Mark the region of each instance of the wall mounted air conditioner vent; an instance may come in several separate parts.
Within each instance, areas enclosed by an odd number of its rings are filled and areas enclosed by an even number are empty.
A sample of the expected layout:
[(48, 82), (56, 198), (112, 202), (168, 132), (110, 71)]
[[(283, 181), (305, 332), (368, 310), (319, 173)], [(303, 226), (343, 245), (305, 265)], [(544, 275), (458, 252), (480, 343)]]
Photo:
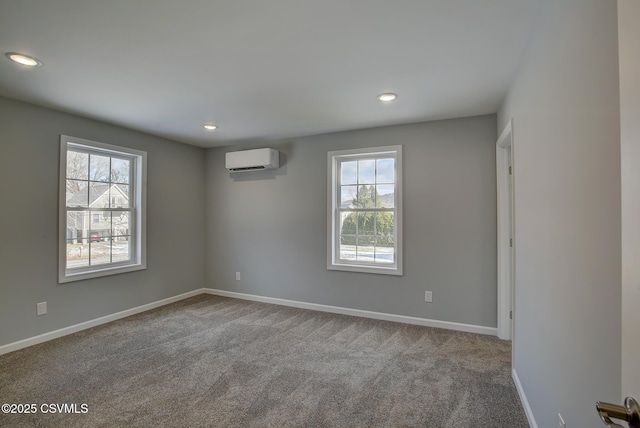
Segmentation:
[(279, 153), (277, 150), (269, 148), (246, 150), (226, 153), (225, 158), (225, 165), (228, 170), (232, 172), (244, 172), (271, 169), (275, 169), (279, 167)]

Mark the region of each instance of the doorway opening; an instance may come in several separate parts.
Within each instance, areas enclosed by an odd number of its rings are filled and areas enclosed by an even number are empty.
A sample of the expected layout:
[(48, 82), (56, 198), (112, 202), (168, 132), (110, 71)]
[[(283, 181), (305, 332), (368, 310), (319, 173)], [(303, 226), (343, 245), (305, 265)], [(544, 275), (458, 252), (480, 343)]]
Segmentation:
[(512, 118), (507, 124), (496, 143), (497, 209), (497, 252), (498, 306), (497, 323), (498, 337), (505, 340), (513, 340), (514, 336), (515, 304), (515, 268), (514, 264), (515, 258), (514, 214), (513, 145)]

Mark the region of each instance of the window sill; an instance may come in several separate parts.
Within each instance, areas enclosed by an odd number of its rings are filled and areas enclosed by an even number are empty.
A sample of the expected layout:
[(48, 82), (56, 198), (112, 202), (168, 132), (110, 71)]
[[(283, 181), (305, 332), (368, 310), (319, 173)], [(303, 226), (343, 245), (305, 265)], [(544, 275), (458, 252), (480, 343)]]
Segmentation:
[(327, 265), (327, 270), (332, 270), (352, 272), (367, 273), (389, 275), (402, 276), (403, 274), (402, 269), (395, 266), (386, 267), (378, 266), (369, 266), (350, 264), (334, 264), (336, 263)]
[(98, 269), (90, 271), (71, 273), (64, 272), (59, 276), (58, 283), (66, 283), (76, 281), (113, 275), (147, 269), (145, 264), (134, 264), (130, 265), (115, 267), (106, 267), (103, 269)]

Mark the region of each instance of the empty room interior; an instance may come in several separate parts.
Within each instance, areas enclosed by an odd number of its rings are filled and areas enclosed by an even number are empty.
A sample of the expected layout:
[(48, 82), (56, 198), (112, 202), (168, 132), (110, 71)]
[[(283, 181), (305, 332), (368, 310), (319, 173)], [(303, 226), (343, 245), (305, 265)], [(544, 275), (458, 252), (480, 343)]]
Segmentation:
[(561, 427), (639, 426), (640, 372), (640, 221), (640, 3), (635, 0), (270, 1), (168, 0), (105, 1), (60, 0), (45, 2), (0, 0), (0, 426), (290, 426)]

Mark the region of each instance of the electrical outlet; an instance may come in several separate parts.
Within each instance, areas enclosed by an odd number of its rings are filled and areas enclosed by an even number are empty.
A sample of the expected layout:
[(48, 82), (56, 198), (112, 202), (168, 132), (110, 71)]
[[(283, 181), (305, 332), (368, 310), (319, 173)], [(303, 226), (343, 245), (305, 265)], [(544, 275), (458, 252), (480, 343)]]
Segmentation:
[(240, 281), (241, 280), (241, 276), (240, 272), (236, 272), (236, 281)]
[(559, 428), (566, 428), (566, 424), (563, 419), (560, 413), (558, 413), (559, 422), (558, 425)]
[(432, 302), (432, 292), (430, 291), (425, 291), (425, 302)]
[(47, 302), (40, 302), (42, 303), (37, 303), (37, 314), (38, 316), (43, 315), (47, 313)]

